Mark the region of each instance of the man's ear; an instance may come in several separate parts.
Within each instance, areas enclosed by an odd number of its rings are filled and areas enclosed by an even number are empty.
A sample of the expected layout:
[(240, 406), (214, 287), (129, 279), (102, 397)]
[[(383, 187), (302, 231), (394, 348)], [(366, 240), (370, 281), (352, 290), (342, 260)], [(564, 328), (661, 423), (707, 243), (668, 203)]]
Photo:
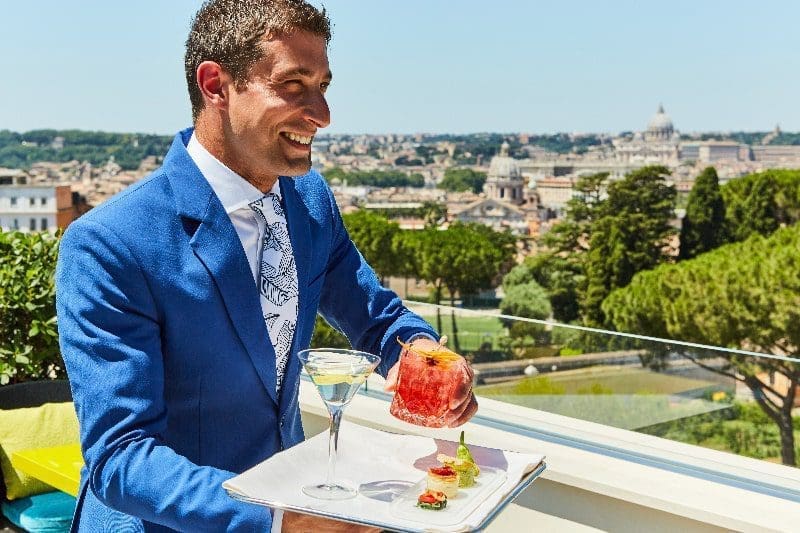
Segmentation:
[(204, 61), (198, 65), (196, 73), (197, 84), (203, 96), (205, 103), (205, 107), (221, 109), (227, 109), (229, 92), (232, 82), (230, 75), (217, 63), (212, 61)]

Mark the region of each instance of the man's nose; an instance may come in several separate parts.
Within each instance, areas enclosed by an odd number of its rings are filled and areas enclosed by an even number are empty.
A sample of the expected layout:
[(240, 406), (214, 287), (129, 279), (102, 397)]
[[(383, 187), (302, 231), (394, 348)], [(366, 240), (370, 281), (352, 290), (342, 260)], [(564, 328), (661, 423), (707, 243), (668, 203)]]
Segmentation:
[(330, 110), (324, 94), (320, 94), (314, 95), (306, 107), (305, 114), (305, 119), (314, 124), (316, 128), (326, 128), (330, 123)]

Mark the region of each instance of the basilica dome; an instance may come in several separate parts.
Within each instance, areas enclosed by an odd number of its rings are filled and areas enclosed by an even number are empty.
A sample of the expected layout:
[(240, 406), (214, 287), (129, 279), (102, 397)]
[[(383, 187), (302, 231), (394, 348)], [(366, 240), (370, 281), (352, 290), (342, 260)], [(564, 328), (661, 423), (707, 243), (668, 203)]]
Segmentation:
[(647, 132), (652, 135), (664, 138), (670, 138), (674, 131), (673, 123), (669, 115), (665, 113), (662, 105), (660, 105), (657, 112), (648, 123)]
[(516, 160), (509, 156), (509, 144), (505, 142), (501, 145), (500, 154), (493, 157), (490, 163), (490, 167), (488, 173), (488, 178), (511, 179), (522, 179), (520, 168)]
[(662, 105), (660, 105), (656, 113), (650, 120), (645, 135), (645, 139), (649, 141), (654, 141), (661, 140), (665, 141), (670, 140), (675, 132), (672, 120), (665, 112)]

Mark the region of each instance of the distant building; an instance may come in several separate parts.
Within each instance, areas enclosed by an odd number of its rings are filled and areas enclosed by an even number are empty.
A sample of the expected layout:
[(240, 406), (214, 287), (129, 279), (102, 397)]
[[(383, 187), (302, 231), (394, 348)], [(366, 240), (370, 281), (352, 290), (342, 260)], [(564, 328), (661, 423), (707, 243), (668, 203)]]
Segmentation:
[(685, 142), (680, 144), (679, 151), (679, 157), (681, 161), (692, 161), (706, 163), (713, 163), (721, 161), (741, 161), (749, 159), (749, 150), (747, 150), (747, 146), (733, 141), (704, 141), (700, 142)]
[(660, 105), (656, 113), (649, 121), (645, 132), (637, 132), (630, 140), (619, 138), (613, 141), (617, 159), (626, 164), (636, 163), (643, 164), (676, 164), (679, 159), (679, 147), (680, 135), (675, 129), (671, 119)]
[(753, 160), (774, 168), (782, 166), (789, 168), (800, 166), (800, 146), (796, 145), (754, 145), (750, 147)]
[(540, 206), (554, 213), (559, 216), (566, 210), (567, 202), (574, 196), (574, 181), (569, 178), (547, 178), (536, 181), (536, 190), (538, 194)]
[(524, 235), (529, 233), (529, 225), (524, 211), (514, 204), (490, 198), (478, 200), (451, 214), (453, 219), (467, 223), (480, 223), (491, 227), (497, 231), (503, 231), (508, 229), (515, 233)]
[(524, 181), (517, 161), (509, 155), (509, 144), (505, 141), (501, 146), (500, 154), (492, 158), (483, 191), (489, 199), (520, 205), (526, 201), (523, 195)]
[(24, 171), (17, 169), (0, 168), (0, 185), (22, 185), (27, 184), (27, 175)]
[(65, 228), (80, 214), (80, 210), (73, 200), (73, 194), (69, 185), (53, 186), (29, 185), (0, 185), (0, 227), (4, 231), (49, 231), (54, 232), (58, 228)]

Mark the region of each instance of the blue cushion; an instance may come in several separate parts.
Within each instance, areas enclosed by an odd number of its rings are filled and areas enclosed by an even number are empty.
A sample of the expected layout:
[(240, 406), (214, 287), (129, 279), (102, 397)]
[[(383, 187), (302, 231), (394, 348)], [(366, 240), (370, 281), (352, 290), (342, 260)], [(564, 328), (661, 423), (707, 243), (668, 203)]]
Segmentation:
[(76, 498), (60, 491), (54, 491), (9, 501), (2, 501), (2, 512), (14, 525), (32, 533), (64, 533), (69, 532), (76, 504)]

